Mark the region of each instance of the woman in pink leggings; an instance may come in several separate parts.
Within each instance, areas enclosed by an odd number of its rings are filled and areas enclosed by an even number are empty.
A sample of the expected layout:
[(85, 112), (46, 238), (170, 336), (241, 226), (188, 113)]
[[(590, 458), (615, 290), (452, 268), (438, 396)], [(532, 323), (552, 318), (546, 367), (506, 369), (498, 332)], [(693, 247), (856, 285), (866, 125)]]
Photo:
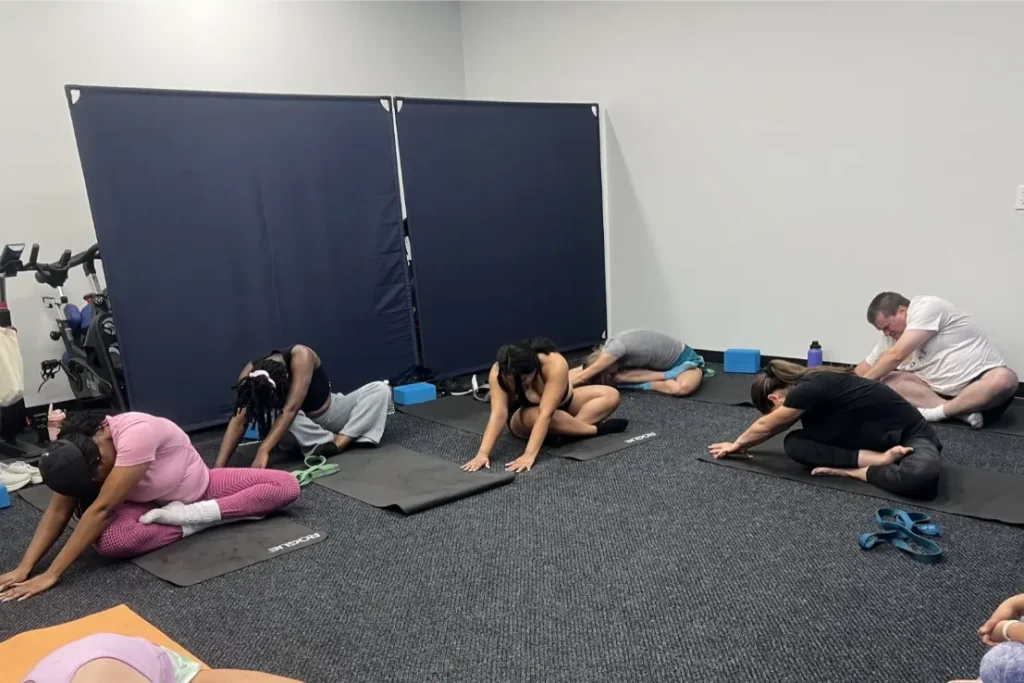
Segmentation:
[[(154, 550), (209, 527), (237, 519), (262, 517), (297, 500), (301, 491), (297, 480), (288, 472), (246, 469), (208, 469), (183, 431), (169, 420), (137, 412), (108, 417), (94, 410), (68, 416), (59, 437), (39, 461), (40, 476), (55, 493), (18, 568), (0, 576), (0, 600), (23, 600), (53, 587), (65, 570), (92, 544), (101, 555), (113, 558), (129, 558)], [(32, 569), (58, 539), (76, 512), (81, 516), (73, 533), (46, 571), (29, 580)]]

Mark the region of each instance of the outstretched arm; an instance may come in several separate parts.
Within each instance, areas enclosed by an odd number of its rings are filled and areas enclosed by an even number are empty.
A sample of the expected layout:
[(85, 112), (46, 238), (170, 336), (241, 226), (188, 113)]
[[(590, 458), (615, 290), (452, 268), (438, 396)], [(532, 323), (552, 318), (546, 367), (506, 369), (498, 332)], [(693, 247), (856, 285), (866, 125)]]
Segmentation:
[(559, 405), (567, 394), (569, 386), (568, 371), (568, 363), (561, 354), (549, 354), (546, 358), (541, 370), (544, 381), (544, 390), (539, 404), (537, 417), (532, 429), (523, 457), (535, 460), (539, 454), (548, 433), (552, 418)]
[(709, 446), (709, 451), (714, 458), (720, 458), (731, 454), (745, 451), (747, 448), (759, 445), (773, 436), (786, 430), (798, 420), (804, 411), (791, 408), (785, 406), (781, 406), (757, 420), (737, 439), (733, 442), (717, 443)]
[(310, 348), (298, 345), (293, 348), (291, 357), (290, 378), (291, 382), (288, 397), (280, 415), (276, 418), (270, 432), (263, 440), (258, 451), (254, 466), (265, 465), (270, 455), (287, 433), (299, 411), (308, 391), (313, 371), (319, 361), (315, 353)]
[(505, 426), (508, 416), (508, 396), (501, 386), (498, 381), (498, 367), (495, 363), (489, 374), (490, 400), (490, 415), (480, 447), (476, 456), (461, 468), (467, 471), (476, 471), (484, 467), (489, 468), (489, 458), (492, 450)]
[[(227, 426), (215, 463), (214, 468), (225, 467), (241, 441), (248, 424), (248, 417), (244, 408), (235, 413)], [(238, 381), (242, 381), (252, 370), (252, 362), (246, 364), (239, 376)]]
[[(904, 360), (910, 356), (934, 335), (934, 331), (922, 330), (913, 330), (907, 329), (890, 348), (883, 352), (876, 362), (867, 369), (862, 376), (868, 379), (876, 380), (880, 379), (896, 369)], [(866, 361), (857, 367), (860, 375), (859, 371)]]
[(12, 586), (4, 592), (4, 600), (24, 600), (48, 589), (56, 583), (67, 569), (90, 546), (97, 541), (109, 523), (115, 508), (122, 503), (143, 477), (148, 470), (150, 462), (123, 467), (115, 466), (105, 480), (97, 498), (84, 513), (71, 536), (46, 571), (35, 577)]
[(11, 586), (26, 580), (40, 560), (50, 549), (63, 532), (72, 517), (76, 502), (73, 498), (54, 493), (51, 498), (46, 510), (38, 525), (22, 560), (16, 569), (0, 576), (0, 598), (5, 590)]
[(606, 352), (601, 352), (595, 361), (586, 367), (573, 368), (569, 373), (569, 377), (574, 385), (584, 385), (615, 365), (618, 359)]

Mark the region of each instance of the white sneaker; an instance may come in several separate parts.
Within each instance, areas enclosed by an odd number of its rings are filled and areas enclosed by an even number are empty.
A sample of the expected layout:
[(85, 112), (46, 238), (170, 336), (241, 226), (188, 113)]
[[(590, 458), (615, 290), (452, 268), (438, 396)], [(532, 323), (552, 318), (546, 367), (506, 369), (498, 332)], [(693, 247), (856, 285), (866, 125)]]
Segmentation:
[(28, 474), (31, 478), (31, 484), (42, 484), (42, 478), (39, 469), (24, 462), (19, 461), (8, 463), (0, 463), (0, 469), (5, 469), (16, 474)]
[(6, 488), (8, 492), (13, 492), (18, 490), (31, 483), (31, 475), (27, 473), (19, 473), (11, 471), (5, 464), (0, 463), (0, 483)]

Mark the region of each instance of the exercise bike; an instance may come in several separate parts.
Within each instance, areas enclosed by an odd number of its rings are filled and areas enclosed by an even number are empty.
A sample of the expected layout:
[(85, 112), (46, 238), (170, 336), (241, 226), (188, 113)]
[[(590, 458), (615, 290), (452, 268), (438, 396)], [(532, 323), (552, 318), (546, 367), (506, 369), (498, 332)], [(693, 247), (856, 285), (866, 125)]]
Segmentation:
[[(37, 459), (45, 451), (38, 445), (18, 437), (27, 424), (25, 402), (21, 400), (0, 410), (0, 456), (28, 460)], [(7, 328), (13, 327), (6, 297), (6, 278), (16, 277), (19, 273), (35, 269), (39, 248), (38, 244), (33, 245), (27, 263), (22, 260), (25, 244), (9, 244), (4, 246), (0, 252), (0, 327)], [(35, 429), (39, 444), (48, 443), (45, 415), (41, 420), (32, 420), (31, 424)]]
[[(50, 264), (35, 264), (36, 280), (57, 290), (57, 296), (43, 297), (43, 303), (54, 315), (57, 329), (50, 332), (50, 339), (63, 341), (66, 350), (60, 359), (51, 359), (41, 362), (41, 376), (44, 384), (63, 370), (76, 399), (83, 401), (101, 401), (122, 412), (128, 410), (127, 393), (113, 314), (106, 289), (102, 288), (96, 273), (95, 260), (100, 259), (99, 244), (76, 254), (67, 249), (58, 261)], [(86, 306), (80, 309), (69, 301), (63, 290), (71, 268), (82, 267), (92, 286), (92, 292), (85, 295)]]

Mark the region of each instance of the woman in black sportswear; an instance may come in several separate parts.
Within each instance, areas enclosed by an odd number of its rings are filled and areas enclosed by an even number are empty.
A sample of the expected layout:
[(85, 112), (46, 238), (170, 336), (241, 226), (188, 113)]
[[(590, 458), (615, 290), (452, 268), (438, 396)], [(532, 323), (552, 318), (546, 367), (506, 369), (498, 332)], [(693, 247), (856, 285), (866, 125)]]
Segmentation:
[(785, 452), (788, 457), (810, 468), (813, 475), (851, 477), (903, 496), (921, 499), (935, 498), (940, 472), (941, 443), (932, 427), (913, 406), (884, 384), (859, 377), (848, 370), (829, 367), (807, 368), (786, 361), (774, 360), (754, 379), (751, 389), (752, 403), (763, 415), (735, 441), (712, 444), (708, 449), (714, 458), (738, 454), (786, 430), (800, 419), (803, 428), (789, 433), (785, 439)]

